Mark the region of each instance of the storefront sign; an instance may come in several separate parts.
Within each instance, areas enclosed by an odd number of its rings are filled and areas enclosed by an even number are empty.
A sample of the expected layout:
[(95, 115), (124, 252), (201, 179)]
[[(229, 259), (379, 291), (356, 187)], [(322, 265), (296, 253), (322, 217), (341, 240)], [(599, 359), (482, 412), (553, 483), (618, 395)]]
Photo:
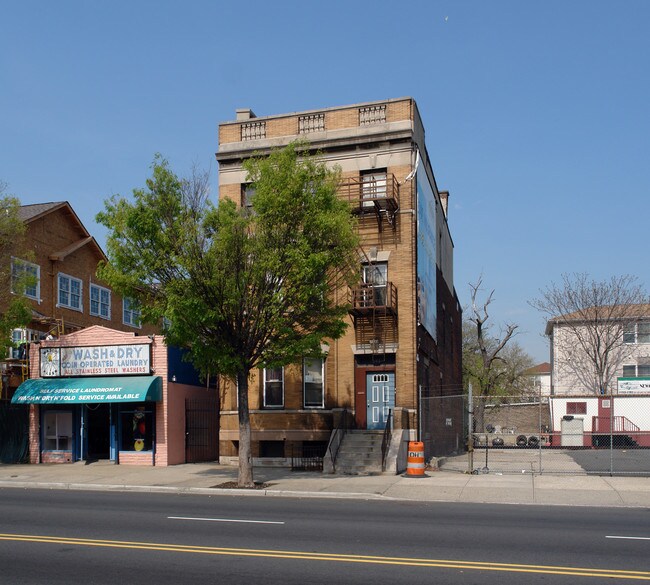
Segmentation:
[(12, 399), (13, 404), (55, 404), (88, 403), (140, 402), (151, 401), (160, 401), (162, 394), (162, 379), (158, 376), (139, 376), (123, 377), (82, 378), (72, 379), (29, 379), (22, 383), (16, 391)]
[(92, 346), (84, 347), (58, 347), (42, 348), (40, 354), (40, 373), (42, 377), (85, 376), (100, 376), (134, 374), (149, 374), (151, 369), (150, 356), (150, 345), (145, 344), (137, 345)]
[(618, 394), (627, 394), (650, 393), (650, 378), (647, 377), (643, 378), (618, 378)]

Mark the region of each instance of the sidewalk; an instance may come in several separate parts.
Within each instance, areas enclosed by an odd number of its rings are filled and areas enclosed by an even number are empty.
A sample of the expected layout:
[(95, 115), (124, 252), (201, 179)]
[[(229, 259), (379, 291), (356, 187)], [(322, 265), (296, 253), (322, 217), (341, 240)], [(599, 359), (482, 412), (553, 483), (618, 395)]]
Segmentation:
[(236, 480), (238, 468), (214, 463), (188, 464), (165, 467), (114, 465), (107, 462), (86, 463), (80, 462), (72, 464), (0, 465), (0, 487), (55, 489), (130, 491), (173, 493), (187, 493), (231, 496), (272, 496), (383, 499), (430, 502), (497, 503), (650, 508), (650, 477), (609, 477), (578, 475), (563, 476), (522, 474), (499, 475), (495, 473), (472, 475), (451, 471), (427, 471), (425, 478), (410, 478), (399, 475), (357, 476), (326, 475), (318, 472), (295, 472), (282, 468), (254, 468), (255, 481), (268, 484), (266, 488), (255, 490), (223, 489), (214, 486)]

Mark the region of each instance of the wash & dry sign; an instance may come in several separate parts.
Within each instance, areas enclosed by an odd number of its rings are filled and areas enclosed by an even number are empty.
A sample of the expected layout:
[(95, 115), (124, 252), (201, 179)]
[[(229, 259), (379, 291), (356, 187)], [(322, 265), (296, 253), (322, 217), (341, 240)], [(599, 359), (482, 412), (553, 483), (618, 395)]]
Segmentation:
[(58, 347), (40, 348), (40, 377), (126, 375), (131, 374), (149, 374), (151, 369), (150, 356), (150, 345), (146, 344), (136, 345), (94, 346), (82, 347)]

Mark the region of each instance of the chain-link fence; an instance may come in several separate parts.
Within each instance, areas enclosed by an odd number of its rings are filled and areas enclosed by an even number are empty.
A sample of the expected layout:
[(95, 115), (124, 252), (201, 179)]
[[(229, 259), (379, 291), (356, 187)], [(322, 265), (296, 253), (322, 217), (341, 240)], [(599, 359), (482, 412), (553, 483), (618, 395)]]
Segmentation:
[(425, 395), (428, 389), (422, 388), (420, 402), (419, 437), (424, 444), (426, 460), (444, 455), (464, 453), (466, 449), (468, 433), (467, 396), (448, 396), (429, 398)]
[[(512, 397), (474, 398), (470, 409), (466, 397), (422, 397), (422, 436), (426, 446), (428, 436), (432, 445), (429, 451), (424, 450), (428, 457), (446, 455), (440, 469), (476, 473), (538, 473), (561, 474), (628, 475), (650, 476), (650, 395), (615, 395), (611, 396), (551, 396), (532, 398)], [(458, 448), (449, 448), (443, 453), (444, 447), (452, 446), (444, 438), (449, 434), (447, 413), (458, 410), (460, 403), (463, 409), (464, 453), (460, 454)], [(468, 432), (472, 420), (473, 433)], [(452, 427), (457, 419), (452, 416)]]

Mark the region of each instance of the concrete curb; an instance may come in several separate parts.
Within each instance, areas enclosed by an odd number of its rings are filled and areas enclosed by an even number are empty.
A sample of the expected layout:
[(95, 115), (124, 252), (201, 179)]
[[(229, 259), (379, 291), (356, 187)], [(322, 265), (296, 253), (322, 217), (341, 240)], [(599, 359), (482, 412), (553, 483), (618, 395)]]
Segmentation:
[(402, 500), (402, 498), (393, 498), (374, 493), (336, 492), (319, 492), (288, 490), (250, 489), (236, 489), (162, 486), (144, 486), (120, 484), (95, 484), (55, 482), (0, 481), (0, 488), (59, 490), (84, 491), (101, 491), (151, 493), (167, 493), (218, 496), (241, 496), (311, 498), (350, 499), (376, 500), (380, 499), (389, 500)]

